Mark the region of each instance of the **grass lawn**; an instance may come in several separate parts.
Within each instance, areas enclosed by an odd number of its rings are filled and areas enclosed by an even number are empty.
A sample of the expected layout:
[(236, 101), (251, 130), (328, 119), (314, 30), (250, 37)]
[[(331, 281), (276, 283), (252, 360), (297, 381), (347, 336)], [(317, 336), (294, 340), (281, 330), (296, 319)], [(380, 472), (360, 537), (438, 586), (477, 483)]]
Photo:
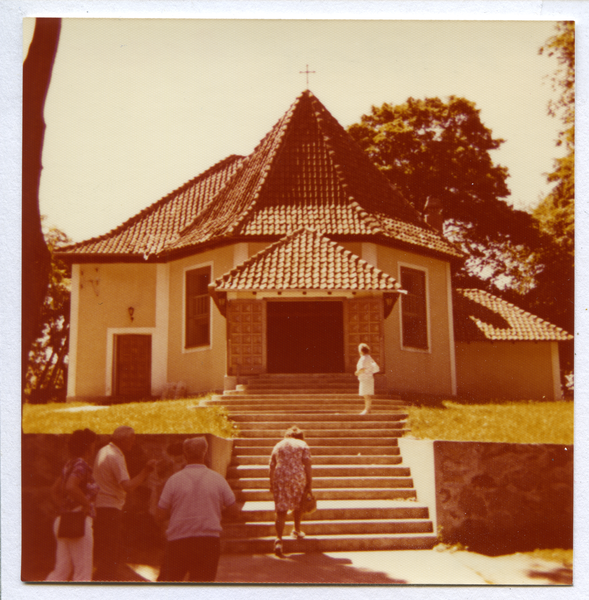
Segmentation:
[(462, 404), (446, 400), (439, 408), (412, 406), (408, 408), (410, 436), (421, 439), (518, 443), (573, 444), (573, 430), (574, 408), (573, 402), (527, 402), (523, 401), (506, 403)]
[(22, 424), (24, 433), (44, 433), (59, 434), (70, 433), (77, 429), (89, 428), (99, 434), (111, 434), (119, 425), (128, 425), (134, 428), (137, 433), (211, 433), (220, 437), (229, 438), (237, 436), (238, 430), (228, 418), (226, 410), (221, 407), (199, 407), (200, 397), (183, 400), (163, 400), (152, 402), (140, 402), (112, 405), (107, 407), (81, 403), (55, 403), (40, 405), (24, 404), (23, 409), (23, 417)]

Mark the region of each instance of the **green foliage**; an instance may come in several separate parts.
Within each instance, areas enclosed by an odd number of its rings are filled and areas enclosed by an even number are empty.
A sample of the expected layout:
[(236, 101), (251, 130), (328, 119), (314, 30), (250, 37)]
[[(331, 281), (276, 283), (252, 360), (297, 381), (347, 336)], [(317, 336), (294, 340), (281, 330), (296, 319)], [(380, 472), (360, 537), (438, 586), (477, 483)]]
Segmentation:
[(380, 108), (373, 106), (370, 113), (362, 116), (360, 123), (349, 126), (348, 131), (378, 167), (419, 212), (423, 213), (426, 202), (435, 198), (439, 201), (446, 234), (461, 245), (470, 257), (467, 271), (484, 280), (501, 276), (517, 279), (516, 267), (505, 262), (506, 248), (534, 244), (537, 239), (530, 214), (513, 209), (504, 199), (510, 194), (506, 181), (508, 176), (507, 168), (493, 163), (489, 152), (499, 148), (505, 140), (492, 138), (492, 132), (481, 123), (480, 114), (474, 103), (460, 97), (450, 96), (447, 103), (437, 98), (416, 99), (410, 98), (402, 105), (383, 104)]
[(418, 407), (414, 406), (408, 408), (411, 435), (420, 439), (517, 443), (538, 443), (573, 444), (573, 430), (574, 406), (572, 402), (525, 402), (477, 404), (462, 404), (445, 400), (443, 408)]
[(231, 438), (237, 436), (238, 428), (228, 417), (225, 409), (221, 407), (199, 407), (199, 398), (183, 400), (163, 400), (152, 402), (139, 402), (107, 406), (99, 406), (81, 403), (53, 403), (42, 405), (24, 404), (23, 409), (23, 433), (40, 433), (65, 434), (87, 427), (100, 434), (110, 434), (123, 423), (134, 428), (137, 433), (211, 433), (220, 437)]
[(574, 123), (575, 117), (575, 22), (561, 22), (556, 24), (556, 35), (552, 36), (539, 51), (550, 56), (557, 56), (559, 66), (552, 78), (553, 87), (560, 95), (548, 104), (548, 113), (562, 120), (564, 126), (555, 145), (566, 147), (566, 156), (555, 160), (555, 170), (546, 177), (557, 185), (540, 203), (533, 214), (544, 241), (535, 258), (539, 268), (531, 309), (572, 333), (574, 329), (574, 237), (575, 233), (574, 218), (575, 191), (574, 187), (575, 155)]
[(49, 276), (49, 285), (43, 305), (41, 317), (43, 325), (41, 336), (34, 341), (30, 352), (24, 390), (26, 400), (32, 402), (41, 402), (64, 395), (66, 382), (70, 308), (70, 276), (69, 268), (55, 257), (54, 253), (57, 248), (70, 242), (69, 238), (57, 228), (44, 228), (44, 237), (51, 256)]

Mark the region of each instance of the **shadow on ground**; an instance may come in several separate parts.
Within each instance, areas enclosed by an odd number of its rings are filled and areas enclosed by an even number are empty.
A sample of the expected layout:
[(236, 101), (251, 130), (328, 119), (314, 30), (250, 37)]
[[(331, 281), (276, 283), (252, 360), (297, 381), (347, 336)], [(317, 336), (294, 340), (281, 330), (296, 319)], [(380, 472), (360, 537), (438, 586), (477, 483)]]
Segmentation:
[(318, 553), (292, 554), (281, 559), (270, 555), (258, 555), (239, 557), (235, 555), (232, 561), (228, 555), (220, 563), (217, 578), (217, 582), (265, 583), (320, 584), (407, 584), (405, 580), (392, 578), (384, 572), (376, 571), (354, 565), (351, 559), (343, 556), (339, 557)]

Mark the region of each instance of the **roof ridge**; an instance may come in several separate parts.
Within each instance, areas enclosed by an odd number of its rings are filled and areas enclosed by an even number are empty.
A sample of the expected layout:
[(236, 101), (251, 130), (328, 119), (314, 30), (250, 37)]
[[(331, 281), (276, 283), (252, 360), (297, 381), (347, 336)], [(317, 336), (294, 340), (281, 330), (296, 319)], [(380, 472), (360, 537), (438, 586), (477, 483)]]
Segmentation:
[[(272, 138), (283, 136), (286, 127), (292, 118), (296, 108), (304, 94), (304, 92), (294, 101), (288, 109), (245, 159), (240, 167), (210, 203), (208, 207), (195, 217), (192, 223), (186, 226), (179, 234), (180, 239), (197, 226), (197, 219), (205, 214), (207, 208), (210, 212), (221, 209), (225, 204), (223, 195), (231, 192), (231, 184), (238, 179), (240, 173), (243, 173), (265, 146), (269, 145)], [(262, 165), (260, 174), (253, 190), (248, 193), (253, 194), (252, 200), (247, 208), (239, 213), (225, 232), (215, 232), (215, 222), (211, 223), (209, 235), (221, 234), (225, 237), (230, 235), (251, 212), (256, 205), (260, 194), (260, 188), (266, 180), (271, 165), (277, 153), (270, 148), (270, 163), (267, 156), (262, 159)], [(235, 204), (231, 208), (235, 209)], [(282, 146), (283, 141), (279, 142)]]
[(253, 156), (262, 146), (262, 142), (266, 143), (275, 129), (277, 129), (275, 134), (278, 140), (278, 147), (270, 151), (268, 158), (264, 161), (263, 172), (257, 183), (255, 192), (253, 196), (253, 200), (241, 216), (237, 218), (227, 230), (225, 235), (230, 235), (240, 226), (244, 224), (251, 215), (259, 197), (260, 197), (261, 189), (266, 181), (272, 164), (275, 164), (285, 147), (287, 136), (289, 132), (288, 127), (294, 116), (297, 108), (305, 95), (313, 94), (307, 89), (297, 97), (286, 112), (267, 135), (263, 139), (254, 150), (250, 156)]
[[(316, 96), (310, 93), (310, 98), (317, 120), (320, 132), (332, 158), (335, 170), (341, 183), (342, 187), (345, 191), (351, 187), (345, 176), (346, 171), (345, 167), (335, 160), (338, 154), (336, 150), (333, 146), (333, 138), (322, 127), (323, 121), (325, 121), (327, 126), (331, 126), (333, 130), (351, 153), (353, 159), (363, 162), (365, 166), (371, 170), (374, 175), (380, 179), (382, 184), (390, 188), (397, 198), (401, 200), (405, 208), (421, 221), (423, 220), (420, 213), (413, 206), (370, 159), (355, 140), (348, 134), (346, 130), (327, 109)], [(348, 198), (352, 199), (362, 206), (358, 199), (348, 193)], [(364, 211), (367, 208), (362, 207)]]
[(94, 237), (61, 247), (59, 251), (68, 251), (73, 250), (79, 246), (98, 242), (120, 233), (159, 208), (199, 181), (207, 178), (240, 159), (246, 158), (241, 155), (232, 154), (216, 163), (198, 175), (192, 178), (177, 188), (146, 207), (139, 212), (116, 227), (101, 235)]
[(376, 234), (381, 233), (385, 233), (381, 223), (376, 216), (376, 215), (368, 213), (351, 195), (350, 198), (350, 202), (353, 208), (357, 213), (359, 218), (371, 229), (372, 233)]

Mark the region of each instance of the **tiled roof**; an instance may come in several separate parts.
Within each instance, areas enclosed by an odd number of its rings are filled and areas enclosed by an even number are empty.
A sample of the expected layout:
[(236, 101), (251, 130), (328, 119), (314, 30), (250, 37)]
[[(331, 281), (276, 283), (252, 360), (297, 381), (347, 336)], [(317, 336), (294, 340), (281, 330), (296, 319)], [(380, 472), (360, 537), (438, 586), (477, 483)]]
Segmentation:
[(309, 90), (299, 96), (286, 113), (247, 158), (230, 162), (215, 180), (214, 190), (206, 190), (206, 200), (192, 204), (199, 210), (191, 210), (171, 227), (165, 217), (167, 210), (164, 205), (172, 200), (173, 194), (154, 205), (160, 207), (158, 211), (148, 209), (113, 232), (99, 238), (68, 248), (72, 253), (144, 253), (147, 246), (147, 252), (159, 254), (196, 249), (201, 245), (225, 241), (235, 238), (285, 236), (300, 227), (313, 228), (328, 236), (368, 236), (384, 243), (397, 242), (453, 258), (463, 256), (460, 251), (423, 221), (421, 216), (388, 181), (344, 129)]
[(301, 229), (264, 249), (215, 281), (212, 287), (217, 291), (258, 290), (372, 290), (396, 292), (402, 288), (395, 279), (319, 233), (308, 229)]
[(479, 341), (483, 340), (498, 341), (563, 341), (572, 339), (572, 336), (562, 329), (514, 305), (483, 290), (475, 289), (455, 289), (454, 294), (454, 324), (456, 341)]
[(159, 253), (179, 237), (179, 233), (188, 225), (192, 223), (197, 214), (203, 211), (238, 168), (243, 161), (244, 157), (232, 155), (186, 183), (107, 234), (82, 242), (61, 248), (60, 252), (80, 254), (124, 254), (147, 255)]

